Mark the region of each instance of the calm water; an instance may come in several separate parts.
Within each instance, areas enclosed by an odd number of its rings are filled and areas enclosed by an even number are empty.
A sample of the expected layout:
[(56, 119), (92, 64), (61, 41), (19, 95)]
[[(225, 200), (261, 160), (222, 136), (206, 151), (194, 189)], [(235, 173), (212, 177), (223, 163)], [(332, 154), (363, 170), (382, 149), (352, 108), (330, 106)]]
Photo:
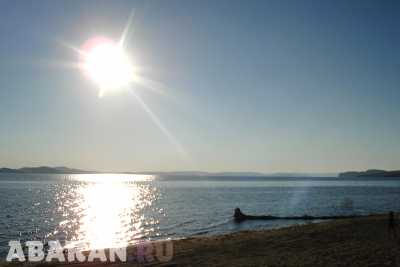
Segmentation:
[(329, 178), (275, 178), (201, 177), (158, 177), (154, 176), (102, 174), (98, 175), (21, 175), (1, 174), (0, 179), (0, 256), (7, 253), (9, 240), (77, 240), (87, 243), (87, 247), (111, 247), (136, 242), (141, 239), (178, 238), (196, 235), (218, 234), (250, 229), (271, 228), (286, 226), (294, 222), (280, 221), (254, 221), (235, 224), (232, 219), (233, 209), (238, 206), (247, 214), (270, 214), (280, 216), (308, 215), (364, 214), (382, 212), (393, 210), (400, 211), (400, 180), (371, 179), (367, 180), (344, 180)]

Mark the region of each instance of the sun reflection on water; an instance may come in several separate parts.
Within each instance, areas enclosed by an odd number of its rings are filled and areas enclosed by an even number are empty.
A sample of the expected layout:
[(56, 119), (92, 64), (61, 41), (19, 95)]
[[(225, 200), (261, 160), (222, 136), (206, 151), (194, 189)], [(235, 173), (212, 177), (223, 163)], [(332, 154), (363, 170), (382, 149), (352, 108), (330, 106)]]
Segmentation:
[(87, 248), (101, 248), (118, 247), (133, 243), (140, 238), (146, 238), (157, 233), (157, 221), (148, 215), (154, 201), (158, 199), (159, 195), (158, 191), (149, 182), (155, 177), (147, 175), (90, 174), (70, 175), (69, 180), (74, 183), (69, 183), (68, 189), (61, 190), (57, 198), (58, 206), (62, 212), (64, 219), (59, 225), (58, 229), (52, 235), (63, 235), (63, 239), (68, 240), (77, 241), (83, 244)]

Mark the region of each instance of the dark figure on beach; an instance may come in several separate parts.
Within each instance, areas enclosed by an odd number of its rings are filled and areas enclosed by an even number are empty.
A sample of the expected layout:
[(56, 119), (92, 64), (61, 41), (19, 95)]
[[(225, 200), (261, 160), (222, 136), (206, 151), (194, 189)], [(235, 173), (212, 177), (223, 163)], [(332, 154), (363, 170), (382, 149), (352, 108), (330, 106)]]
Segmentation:
[(388, 225), (388, 229), (389, 235), (390, 235), (397, 239), (397, 224), (394, 212), (392, 211), (389, 212)]

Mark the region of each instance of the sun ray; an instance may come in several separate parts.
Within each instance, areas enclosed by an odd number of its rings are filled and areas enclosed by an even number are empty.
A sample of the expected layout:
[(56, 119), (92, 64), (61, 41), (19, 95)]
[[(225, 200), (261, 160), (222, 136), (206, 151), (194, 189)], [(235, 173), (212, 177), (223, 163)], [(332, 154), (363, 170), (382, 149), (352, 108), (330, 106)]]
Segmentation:
[(131, 30), (131, 26), (133, 18), (135, 14), (135, 10), (133, 8), (131, 12), (131, 13), (125, 26), (121, 35), (120, 39), (118, 43), (119, 47), (123, 49), (124, 47), (125, 49), (125, 42), (127, 38), (128, 37)]
[(84, 51), (66, 42), (58, 40), (57, 42), (63, 46), (76, 52), (78, 55), (83, 56), (85, 54)]
[(140, 85), (144, 87), (142, 88), (148, 89), (152, 91), (162, 95), (167, 96), (166, 90), (164, 85), (158, 82), (145, 77), (144, 76), (136, 75), (135, 78), (135, 83), (139, 84)]
[(144, 101), (136, 94), (134, 90), (129, 90), (133, 95), (141, 106), (146, 112), (150, 117), (151, 119), (161, 131), (169, 140), (172, 145), (174, 145), (174, 146), (179, 153), (187, 158), (189, 156), (188, 155), (184, 148), (162, 123), (159, 119), (152, 111)]

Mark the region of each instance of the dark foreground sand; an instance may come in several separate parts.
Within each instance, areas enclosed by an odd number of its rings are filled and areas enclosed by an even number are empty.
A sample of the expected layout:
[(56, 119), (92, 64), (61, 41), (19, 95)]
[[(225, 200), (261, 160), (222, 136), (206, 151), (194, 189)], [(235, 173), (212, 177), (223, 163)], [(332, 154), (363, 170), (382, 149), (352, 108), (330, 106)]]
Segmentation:
[[(225, 235), (209, 237), (198, 237), (174, 241), (174, 256), (171, 262), (146, 264), (145, 266), (314, 266), (360, 266), (364, 267), (371, 266), (400, 266), (400, 243), (389, 234), (387, 216), (371, 216), (363, 218), (340, 220), (285, 228), (276, 230), (248, 231)], [(123, 264), (110, 264), (107, 266), (138, 266), (138, 264), (125, 263)], [(94, 263), (73, 265), (81, 267), (100, 265)]]
[(365, 218), (341, 220), (286, 228), (277, 230), (249, 231), (220, 236), (195, 238), (177, 241), (174, 243), (175, 255), (172, 262), (180, 266), (364, 266), (400, 266), (400, 244), (391, 237), (388, 230), (387, 216), (373, 216)]

